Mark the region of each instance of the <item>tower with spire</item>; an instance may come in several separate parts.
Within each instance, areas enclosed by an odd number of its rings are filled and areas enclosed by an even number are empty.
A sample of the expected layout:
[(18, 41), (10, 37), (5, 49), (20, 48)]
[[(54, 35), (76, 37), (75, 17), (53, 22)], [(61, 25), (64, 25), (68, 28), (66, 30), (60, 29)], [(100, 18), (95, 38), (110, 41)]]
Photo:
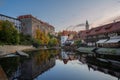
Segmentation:
[(89, 24), (87, 19), (86, 22), (85, 26), (86, 30), (89, 30)]

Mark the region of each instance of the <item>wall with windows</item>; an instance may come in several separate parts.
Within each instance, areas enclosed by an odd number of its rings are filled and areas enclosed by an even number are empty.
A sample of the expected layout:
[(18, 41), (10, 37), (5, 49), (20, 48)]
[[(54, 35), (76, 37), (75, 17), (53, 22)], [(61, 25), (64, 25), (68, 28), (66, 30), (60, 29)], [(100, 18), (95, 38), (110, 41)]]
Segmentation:
[(36, 35), (36, 30), (38, 29), (46, 34), (54, 32), (54, 27), (47, 23), (40, 20), (36, 18), (31, 15), (21, 15), (23, 16), (19, 16), (18, 19), (20, 19), (22, 23), (22, 32), (27, 35), (29, 35), (33, 37)]

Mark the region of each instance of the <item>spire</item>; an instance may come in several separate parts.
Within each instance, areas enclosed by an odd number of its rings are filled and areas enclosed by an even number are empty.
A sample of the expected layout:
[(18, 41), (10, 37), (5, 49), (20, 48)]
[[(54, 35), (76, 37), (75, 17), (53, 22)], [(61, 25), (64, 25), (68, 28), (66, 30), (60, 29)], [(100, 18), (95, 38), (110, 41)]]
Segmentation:
[(89, 24), (87, 19), (86, 21), (86, 26), (85, 24), (86, 30), (89, 30)]

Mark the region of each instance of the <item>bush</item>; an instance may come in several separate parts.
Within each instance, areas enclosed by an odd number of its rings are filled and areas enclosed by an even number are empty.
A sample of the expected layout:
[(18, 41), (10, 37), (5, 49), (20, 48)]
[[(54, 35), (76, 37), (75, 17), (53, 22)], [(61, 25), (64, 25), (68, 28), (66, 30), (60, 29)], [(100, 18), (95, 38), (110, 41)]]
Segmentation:
[(33, 40), (31, 36), (27, 35), (25, 35), (22, 33), (20, 33), (19, 36), (20, 40), (19, 44), (22, 45), (32, 45), (33, 44)]

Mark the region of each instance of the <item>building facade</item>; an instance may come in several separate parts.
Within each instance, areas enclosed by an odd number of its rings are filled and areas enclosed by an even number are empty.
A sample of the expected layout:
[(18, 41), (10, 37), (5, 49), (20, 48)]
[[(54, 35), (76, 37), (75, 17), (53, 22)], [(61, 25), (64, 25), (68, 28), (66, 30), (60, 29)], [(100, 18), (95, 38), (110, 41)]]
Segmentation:
[(53, 34), (55, 30), (55, 28), (51, 25), (36, 18), (31, 15), (22, 15), (17, 18), (21, 21), (22, 25), (22, 33), (26, 35), (31, 35), (29, 36), (35, 37), (36, 33), (36, 30), (39, 29), (46, 34), (50, 33)]
[(68, 38), (68, 32), (66, 31), (62, 31), (61, 34), (61, 46), (65, 46), (64, 45)]
[(63, 30), (61, 34), (61, 46), (64, 46), (66, 44), (70, 44), (68, 43), (73, 44), (74, 42), (74, 36), (78, 33), (75, 31), (69, 31)]
[(13, 24), (18, 31), (19, 32), (21, 32), (21, 21), (19, 19), (8, 16), (1, 14), (0, 15), (0, 20), (5, 20), (3, 21), (7, 20), (13, 23)]
[(90, 29), (91, 30), (80, 31), (79, 34), (79, 38), (83, 40), (84, 40), (85, 43), (89, 46), (97, 46), (104, 47), (102, 46), (107, 47), (111, 47), (109, 46), (114, 47), (115, 46), (116, 47), (120, 47), (120, 21), (111, 23), (105, 25)]

